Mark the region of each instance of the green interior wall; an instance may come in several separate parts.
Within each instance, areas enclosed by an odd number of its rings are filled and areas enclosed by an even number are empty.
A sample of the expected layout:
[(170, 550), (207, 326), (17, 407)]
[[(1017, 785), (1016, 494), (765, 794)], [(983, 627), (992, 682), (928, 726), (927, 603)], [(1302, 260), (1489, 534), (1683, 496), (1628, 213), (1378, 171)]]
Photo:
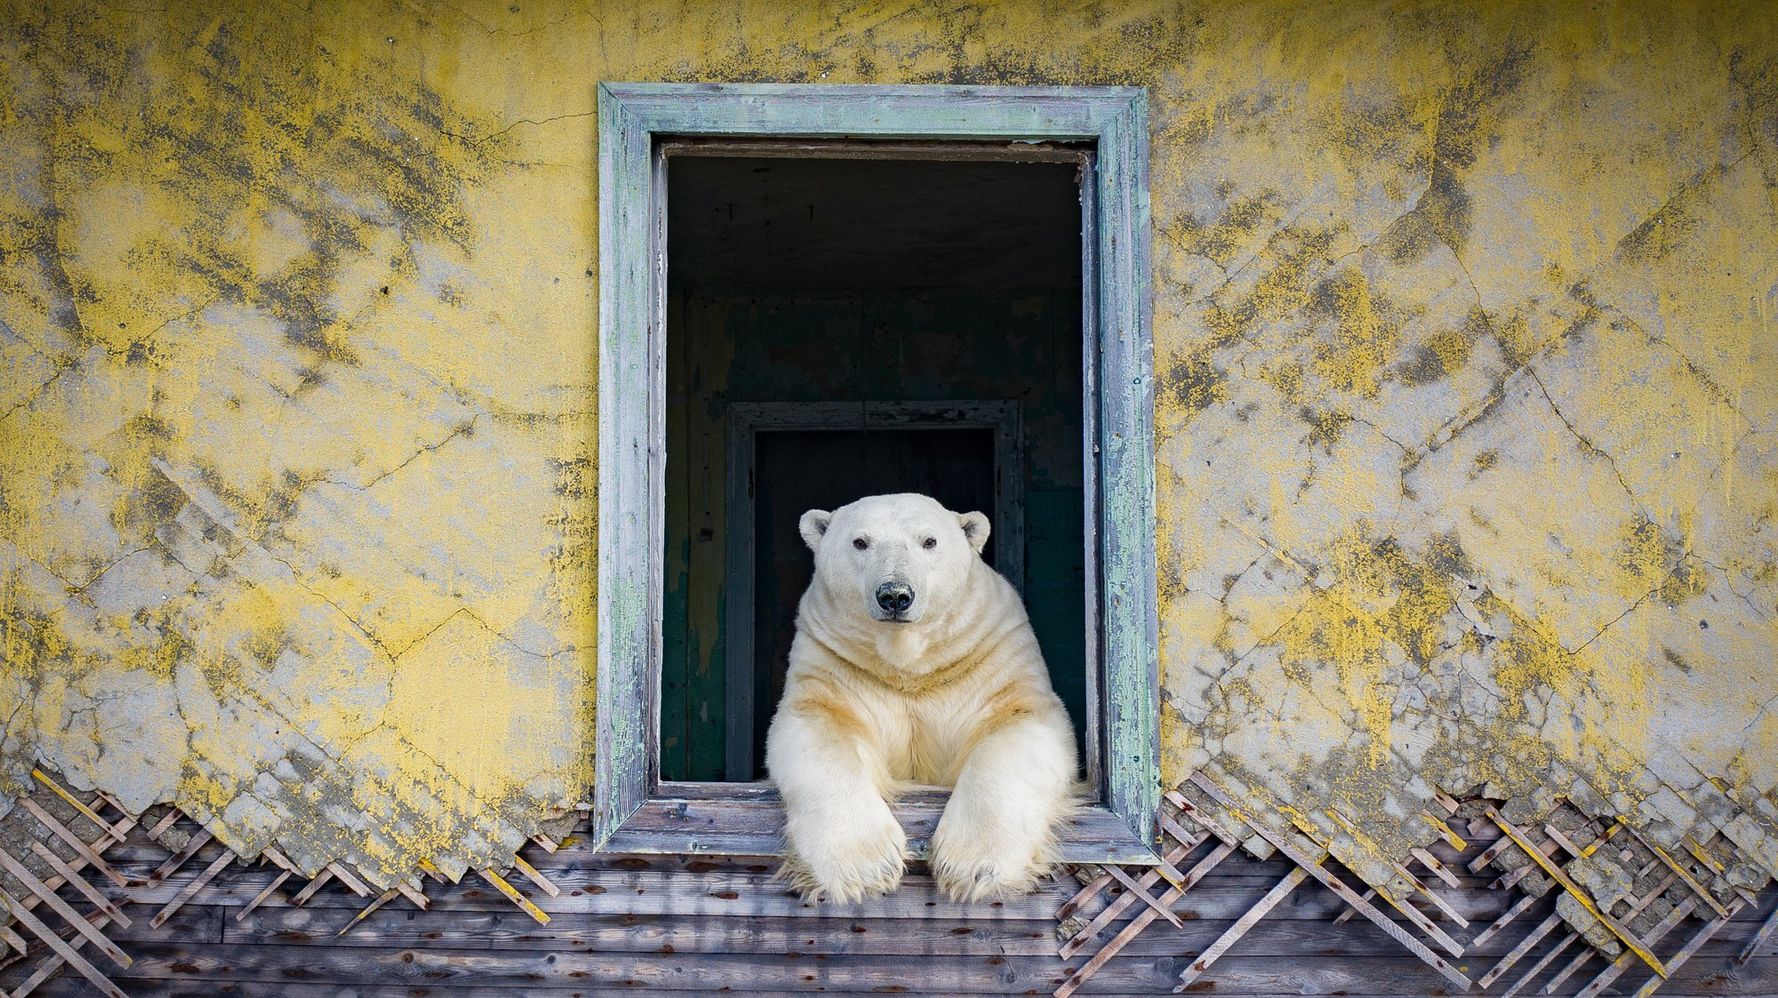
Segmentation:
[(1078, 289), (969, 289), (824, 292), (818, 297), (781, 292), (733, 296), (674, 293), (669, 302), (667, 558), (662, 689), (662, 774), (665, 779), (722, 780), (725, 712), (725, 482), (728, 403), (750, 401), (1015, 399), (1023, 413), (1027, 605), (1053, 681), (1080, 730), (1083, 724), (1086, 670), (1083, 573), (1081, 417), (1081, 307)]

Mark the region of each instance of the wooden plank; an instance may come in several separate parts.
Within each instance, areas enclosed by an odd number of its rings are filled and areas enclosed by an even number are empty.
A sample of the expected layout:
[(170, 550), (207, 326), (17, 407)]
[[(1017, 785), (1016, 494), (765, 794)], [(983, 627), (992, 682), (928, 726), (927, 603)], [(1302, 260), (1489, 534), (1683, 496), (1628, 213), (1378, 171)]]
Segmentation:
[(157, 840), (177, 822), (184, 815), (176, 808), (170, 808), (162, 817), (148, 832), (150, 838)]
[[(57, 976), (65, 963), (60, 956), (51, 953), (38, 963), (30, 976), (14, 988), (11, 998), (24, 998)], [(213, 913), (207, 913), (193, 923), (179, 926), (180, 934), (175, 937), (193, 944), (221, 943), (220, 933), (197, 931), (203, 922), (215, 922)], [(89, 920), (95, 929), (103, 930), (113, 923), (111, 917), (97, 911)], [(127, 927), (119, 925), (122, 935), (111, 933), (113, 941), (126, 941), (130, 933)], [(67, 940), (77, 952), (85, 942), (85, 936)], [(153, 935), (144, 937), (163, 942), (166, 937), (157, 932)]]
[(331, 862), (326, 866), (328, 870), (354, 893), (361, 897), (370, 896), (372, 893), (369, 887), (348, 868), (337, 862)]
[[(1595, 951), (1589, 946), (1583, 946), (1581, 951), (1567, 964), (1551, 977), (1540, 992), (1545, 995), (1554, 995), (1565, 981), (1590, 961), (1595, 956)], [(1577, 934), (1573, 938), (1580, 939)]]
[(1410, 854), (1421, 863), (1423, 867), (1432, 873), (1448, 886), (1454, 889), (1461, 887), (1461, 882), (1432, 854), (1423, 848), (1416, 847), (1410, 850)]
[[(783, 811), (775, 792), (728, 801), (693, 798), (652, 798), (644, 801), (606, 842), (610, 851), (640, 854), (778, 856), (783, 850)], [(1153, 865), (1158, 859), (1149, 847), (1130, 833), (1122, 817), (1102, 807), (1079, 808), (1058, 832), (1058, 861), (1065, 864)], [(891, 809), (903, 826), (914, 859), (929, 859), (930, 841), (949, 795), (938, 793), (899, 799)]]
[[(10, 875), (120, 967), (130, 966), (130, 957), (101, 933), (81, 914), (59, 896), (54, 888), (47, 885), (6, 850), (0, 847), (0, 868)], [(12, 914), (23, 922), (24, 905), (16, 905)]]
[[(1155, 916), (1153, 907), (1138, 913), (1122, 930), (1109, 940), (1080, 968), (1073, 972), (1055, 993), (1055, 998), (1066, 998), (1093, 976), (1109, 961), (1142, 933)], [(1231, 844), (1220, 843), (1194, 867), (1193, 871), (1162, 895), (1161, 905), (1169, 905), (1180, 897), (1235, 848)], [(1083, 932), (1070, 941), (1078, 950), (1078, 944), (1088, 938), (1089, 933)]]
[(1481, 945), (1506, 928), (1506, 926), (1538, 903), (1545, 894), (1541, 892), (1534, 894), (1526, 894), (1519, 898), (1510, 908), (1473, 938), (1472, 945)]
[[(126, 994), (52, 930), (4, 890), (0, 890), (0, 905), (4, 905), (21, 925), (43, 942), (70, 967), (110, 998), (126, 998)], [(76, 915), (77, 922), (88, 930), (96, 934), (90, 923)], [(130, 966), (130, 959), (125, 956), (121, 965)]]
[[(679, 952), (796, 954), (827, 960), (870, 954), (1055, 956), (1055, 923), (1040, 919), (994, 921), (951, 917), (926, 919), (767, 916), (715, 918), (692, 915), (637, 916), (614, 913), (555, 918), (547, 927), (505, 912), (453, 911), (383, 913), (363, 921), (342, 938), (336, 934), (360, 913), (350, 908), (266, 908), (244, 923), (228, 922), (227, 943), (380, 948), (445, 948), (508, 951), (635, 953)], [(1317, 921), (1270, 917), (1247, 932), (1247, 953), (1282, 958), (1304, 954), (1412, 959), (1392, 940), (1372, 931), (1342, 932)], [(1131, 938), (1121, 949), (1126, 955), (1172, 959), (1199, 952), (1235, 923), (1233, 919), (1192, 919), (1180, 930), (1150, 931)], [(1122, 930), (1138, 921), (1154, 925), (1149, 909), (1138, 907)], [(197, 908), (188, 904), (180, 917)]]
[[(778, 954), (621, 954), (535, 951), (519, 955), (455, 949), (253, 945), (208, 947), (198, 952), (178, 944), (141, 944), (131, 986), (159, 979), (177, 981), (186, 992), (216, 993), (231, 981), (262, 981), (286, 986), (333, 984), (336, 993), (397, 986), (455, 995), (458, 989), (508, 987), (508, 993), (567, 992), (656, 989), (713, 993), (724, 989), (757, 992), (866, 991), (901, 987), (919, 994), (967, 994), (1051, 991), (1067, 978), (1068, 966), (1053, 956), (1011, 957), (988, 953), (942, 959), (903, 954), (824, 960)], [(1365, 958), (1298, 955), (1290, 959), (1242, 954), (1237, 950), (1218, 961), (1215, 995), (1352, 994), (1428, 995), (1450, 988), (1447, 981), (1409, 957)], [(1089, 991), (1101, 994), (1156, 994), (1168, 989), (1188, 958), (1113, 960), (1098, 972)], [(1708, 988), (1718, 994), (1770, 995), (1778, 968), (1778, 960), (1760, 959), (1734, 978)], [(1710, 973), (1697, 960), (1698, 971), (1679, 976), (1671, 986), (1675, 994), (1702, 992)]]
[[(669, 914), (730, 915), (781, 915), (795, 917), (956, 917), (974, 920), (1049, 919), (1068, 898), (1067, 886), (1042, 881), (1035, 892), (988, 903), (960, 904), (951, 900), (926, 872), (910, 872), (897, 892), (870, 901), (847, 905), (829, 902), (805, 903), (776, 878), (769, 864), (752, 871), (714, 871), (694, 878), (675, 864), (670, 868), (602, 869), (557, 872), (552, 878), (563, 893), (558, 899), (539, 895), (534, 902), (550, 914), (632, 912), (639, 916)], [(1228, 878), (1209, 876), (1181, 901), (1181, 917), (1237, 918), (1266, 887), (1266, 881), (1247, 876)], [(204, 903), (239, 908), (263, 890), (278, 871), (250, 868), (213, 883), (204, 895)], [(510, 903), (492, 889), (472, 882), (443, 892), (433, 902), (457, 911), (510, 911)], [(1330, 920), (1345, 904), (1331, 894), (1302, 891), (1272, 917), (1315, 920)], [(1515, 898), (1476, 890), (1456, 899), (1471, 920), (1488, 920)], [(142, 904), (163, 905), (193, 874), (176, 875), (157, 887), (135, 889), (132, 897)], [(307, 906), (356, 910), (362, 905), (344, 893), (322, 892), (307, 901)], [(1275, 864), (1267, 868), (1280, 877), (1291, 868)], [(284, 907), (290, 902), (275, 897), (264, 903)]]

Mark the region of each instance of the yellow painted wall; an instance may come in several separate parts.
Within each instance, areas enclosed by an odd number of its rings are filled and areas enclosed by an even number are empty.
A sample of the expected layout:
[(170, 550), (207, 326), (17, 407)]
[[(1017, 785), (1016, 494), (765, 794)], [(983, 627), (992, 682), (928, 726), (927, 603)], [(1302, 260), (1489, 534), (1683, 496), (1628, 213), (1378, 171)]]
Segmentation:
[(1778, 871), (1778, 679), (1778, 345), (1778, 21), (1763, 4), (1102, 4), (378, 2), (155, 9), (8, 0), (0, 20), (0, 586), (0, 780), (14, 787), (35, 759), (138, 807), (173, 799), (243, 853), (277, 840), (305, 866), (344, 857), (384, 881), (430, 858), (450, 870), (502, 860), (542, 820), (581, 799), (590, 777), (596, 326), (595, 84), (600, 79), (1144, 85), (1151, 94), (1166, 780), (1202, 767), (1314, 825), (1373, 880), (1421, 834), (1405, 827), (1434, 790), (1485, 790), (1532, 814), (1560, 792), (1664, 835), (1723, 828), (1750, 855)]

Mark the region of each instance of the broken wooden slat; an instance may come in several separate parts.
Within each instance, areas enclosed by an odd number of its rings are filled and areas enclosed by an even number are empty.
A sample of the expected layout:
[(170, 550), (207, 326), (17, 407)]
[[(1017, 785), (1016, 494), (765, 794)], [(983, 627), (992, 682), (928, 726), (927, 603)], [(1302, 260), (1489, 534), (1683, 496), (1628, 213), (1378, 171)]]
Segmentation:
[(1542, 893), (1524, 895), (1492, 923), (1475, 936), (1471, 943), (1472, 947), (1482, 945), (1521, 915), (1537, 904), (1544, 894)]
[[(1177, 928), (1183, 928), (1183, 922), (1163, 904), (1151, 895), (1131, 876), (1119, 866), (1113, 865), (1106, 868), (1123, 885), (1130, 895), (1141, 901), (1155, 911), (1160, 917), (1164, 918)], [(1158, 869), (1154, 872), (1159, 873)]]
[(1746, 964), (1767, 942), (1778, 928), (1778, 908), (1773, 913), (1767, 917), (1744, 948), (1736, 956), (1734, 961), (1738, 964)]
[(1065, 921), (1112, 882), (1112, 876), (1101, 867), (1101, 872), (1081, 887), (1079, 891), (1061, 906), (1055, 916), (1058, 922)]
[(182, 848), (177, 851), (152, 872), (146, 881), (145, 886), (155, 886), (163, 882), (196, 854), (212, 837), (208, 830), (200, 830), (191, 837)]
[(28, 945), (26, 941), (11, 929), (9, 925), (0, 924), (0, 941), (15, 949), (20, 955), (28, 952)]
[(1181, 993), (1201, 976), (1224, 953), (1310, 875), (1305, 867), (1298, 866), (1283, 878), (1247, 912), (1206, 949), (1179, 976), (1178, 982), (1173, 989), (1173, 993)]
[[(1633, 952), (1627, 951), (1612, 962), (1596, 977), (1578, 992), (1573, 998), (1595, 998), (1628, 969), (1639, 957)], [(1651, 942), (1657, 942), (1682, 921), (1697, 907), (1696, 898), (1688, 897), (1669, 912), (1667, 916), (1650, 929), (1648, 936)]]
[(290, 905), (298, 907), (302, 905), (325, 885), (333, 876), (333, 871), (329, 868), (324, 868), (295, 895), (290, 900)]
[(50, 831), (73, 849), (87, 863), (120, 888), (128, 887), (128, 881), (105, 861), (93, 847), (44, 810), (30, 796), (19, 798), (18, 804), (31, 814)]
[[(1669, 969), (1676, 969), (1688, 961), (1703, 945), (1732, 919), (1735, 910), (1740, 909), (1738, 904), (1735, 909), (1710, 921), (1678, 950), (1667, 958)], [(1664, 982), (1664, 978), (1658, 976), (1649, 978), (1634, 994), (1634, 998), (1648, 998)]]
[(1708, 889), (1659, 845), (1636, 833), (1632, 830), (1631, 834), (1674, 872), (1686, 884), (1688, 888), (1716, 913), (1719, 919), (1727, 919), (1731, 911), (1717, 900)]
[(117, 831), (111, 822), (104, 819), (90, 807), (39, 769), (32, 768), (32, 776), (43, 784), (109, 837), (120, 843), (124, 840), (125, 833)]
[[(64, 962), (59, 955), (52, 953), (42, 960), (34, 970), (32, 975), (14, 989), (11, 998), (24, 998), (60, 972)], [(95, 929), (103, 930), (112, 920), (106, 915), (99, 911), (88, 919)], [(77, 951), (85, 944), (85, 936), (68, 940), (70, 946)]]
[[(1055, 993), (1056, 998), (1068, 998), (1153, 921), (1155, 916), (1151, 909), (1143, 909), (1118, 933), (1104, 944), (1097, 953), (1069, 977)], [(1161, 896), (1162, 903), (1170, 905), (1204, 877), (1212, 869), (1235, 850), (1235, 844), (1219, 841), (1216, 846), (1186, 876), (1184, 885), (1171, 888)], [(1082, 933), (1075, 940), (1084, 940), (1090, 934)]]
[(1558, 882), (1591, 914), (1598, 919), (1636, 955), (1664, 978), (1668, 972), (1663, 962), (1625, 925), (1598, 906), (1588, 893), (1546, 855), (1526, 838), (1523, 832), (1509, 822), (1491, 806), (1487, 808), (1487, 815), (1537, 863)]
[(176, 808), (169, 808), (168, 812), (148, 831), (149, 837), (157, 841), (182, 817), (182, 813)]
[(359, 912), (344, 926), (336, 932), (336, 938), (343, 935), (348, 931), (399, 894), (398, 890), (392, 888), (379, 896)]
[(327, 870), (331, 871), (335, 877), (356, 894), (362, 897), (371, 895), (371, 889), (359, 878), (348, 869), (337, 862), (330, 862), (327, 866)]
[(1551, 932), (1564, 922), (1561, 914), (1553, 913), (1524, 937), (1489, 970), (1475, 981), (1484, 990), (1489, 987), (1527, 954)]
[[(1448, 918), (1460, 927), (1469, 928), (1469, 921), (1448, 902), (1417, 877), (1400, 864), (1393, 864), (1396, 871), (1406, 877), (1416, 890), (1425, 897)], [(1459, 956), (1462, 948), (1458, 946)]]
[(1461, 882), (1438, 859), (1425, 849), (1420, 847), (1416, 847), (1410, 850), (1410, 854), (1450, 888), (1461, 889)]
[(1525, 988), (1574, 942), (1582, 937), (1571, 932), (1562, 938), (1543, 956), (1531, 965), (1527, 970), (1507, 991), (1503, 992), (1500, 998), (1512, 998)]
[(551, 897), (559, 896), (560, 890), (540, 872), (520, 856), (515, 854), (513, 858), (515, 867), (528, 879)]
[(122, 911), (54, 852), (39, 842), (33, 841), (31, 845), (33, 852), (59, 875), (64, 883), (71, 885), (99, 910), (123, 927), (130, 927), (132, 922)]
[(1545, 995), (1553, 995), (1560, 987), (1562, 983), (1584, 966), (1592, 959), (1595, 953), (1590, 947), (1583, 947), (1581, 952), (1550, 979), (1540, 992)]
[[(131, 958), (92, 926), (85, 918), (58, 895), (55, 889), (45, 884), (7, 850), (0, 848), (0, 867), (33, 894), (120, 967), (127, 968), (131, 965)], [(15, 917), (20, 915), (20, 910), (14, 910)]]
[(1452, 848), (1460, 852), (1468, 849), (1468, 842), (1446, 822), (1428, 811), (1423, 810), (1419, 813), (1423, 819), (1436, 830)]
[(150, 927), (158, 928), (192, 898), (227, 865), (237, 858), (232, 851), (224, 849), (199, 875), (181, 889), (149, 922)]
[(491, 868), (484, 868), (478, 872), (483, 878), (540, 924), (548, 924), (551, 918)]
[[(1285, 837), (1274, 834), (1262, 825), (1252, 824), (1251, 828), (1291, 860), (1308, 869), (1310, 875), (1349, 904), (1359, 909), (1361, 914), (1465, 992), (1471, 987), (1471, 980), (1404, 930), (1317, 862), (1311, 862), (1309, 857)], [(1195, 773), (1191, 778), (1200, 788), (1230, 808), (1237, 807), (1224, 791), (1201, 773)]]
[[(73, 968), (103, 993), (114, 998), (127, 998), (124, 992), (66, 942), (52, 929), (40, 920), (8, 893), (0, 888), (0, 901), (20, 924), (41, 940), (69, 966)], [(77, 916), (79, 922), (91, 929), (91, 925)], [(125, 965), (129, 964), (126, 956)]]
[[(1135, 901), (1135, 897), (1127, 893), (1112, 901), (1074, 935), (1060, 947), (1059, 954), (1063, 959), (1069, 959), (1081, 948)], [(1191, 851), (1182, 846), (1168, 852), (1168, 858), (1175, 863), (1182, 861)], [(1145, 888), (1153, 884), (1159, 876), (1149, 869), (1136, 881)], [(1107, 865), (1105, 876), (1109, 882), (1112, 876)], [(1196, 882), (1189, 879), (1191, 875), (1187, 874), (1187, 882)]]
[(430, 910), (430, 901), (422, 891), (404, 882), (398, 882), (393, 888), (421, 910)]
[(1241, 839), (1201, 810), (1178, 790), (1172, 790), (1165, 793), (1165, 798), (1190, 819), (1200, 824), (1225, 842), (1231, 842), (1239, 846)]
[(236, 921), (243, 921), (256, 909), (272, 896), (273, 892), (295, 874), (290, 870), (285, 868), (236, 915)]

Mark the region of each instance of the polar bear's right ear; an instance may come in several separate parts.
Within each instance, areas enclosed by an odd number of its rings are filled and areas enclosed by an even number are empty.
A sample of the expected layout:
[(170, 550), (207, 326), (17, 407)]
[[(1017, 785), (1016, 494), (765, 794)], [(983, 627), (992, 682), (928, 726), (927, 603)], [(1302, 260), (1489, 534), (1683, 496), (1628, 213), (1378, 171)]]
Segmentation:
[(986, 516), (980, 512), (974, 511), (958, 515), (960, 525), (966, 538), (977, 553), (981, 553), (988, 539), (990, 532), (990, 524)]
[(829, 511), (813, 509), (804, 513), (799, 521), (799, 530), (808, 547), (813, 551), (817, 549), (831, 522), (833, 514)]

